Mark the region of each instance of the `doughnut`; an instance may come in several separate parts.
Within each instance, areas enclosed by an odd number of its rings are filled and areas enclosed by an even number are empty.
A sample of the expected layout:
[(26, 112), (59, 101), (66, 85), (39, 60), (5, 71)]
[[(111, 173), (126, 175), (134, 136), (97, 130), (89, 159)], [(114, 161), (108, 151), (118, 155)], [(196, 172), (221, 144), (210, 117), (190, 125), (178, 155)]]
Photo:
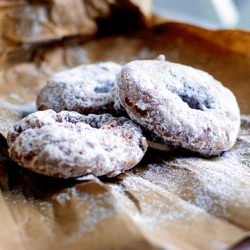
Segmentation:
[(10, 158), (22, 166), (38, 173), (49, 176), (65, 178), (71, 178), (91, 174), (97, 176), (104, 176), (113, 177), (135, 166), (143, 157), (147, 149), (147, 140), (142, 134), (141, 129), (130, 120), (124, 117), (116, 118), (109, 114), (95, 115), (91, 114), (87, 116), (71, 111), (64, 111), (57, 113), (51, 109), (44, 111), (38, 111), (29, 115), (22, 120), (17, 122), (9, 131), (7, 137)]
[(49, 79), (48, 83), (41, 91), (37, 98), (37, 106), (39, 110), (43, 110), (52, 109), (58, 112), (65, 110), (78, 112), (82, 114), (86, 114), (93, 113), (97, 114), (106, 113), (113, 113), (115, 114), (120, 111), (114, 109), (114, 88), (117, 82), (118, 75), (120, 74), (121, 69), (121, 65), (113, 62), (105, 62), (80, 66), (57, 73)]
[(124, 108), (131, 119), (138, 124), (154, 139), (167, 148), (178, 148), (198, 153), (205, 156), (214, 156), (230, 149), (235, 143), (240, 127), (240, 111), (234, 94), (228, 89), (206, 72), (187, 66), (166, 61), (161, 57), (156, 60), (137, 60), (127, 63), (122, 69), (119, 81), (117, 85), (117, 93), (119, 101)]

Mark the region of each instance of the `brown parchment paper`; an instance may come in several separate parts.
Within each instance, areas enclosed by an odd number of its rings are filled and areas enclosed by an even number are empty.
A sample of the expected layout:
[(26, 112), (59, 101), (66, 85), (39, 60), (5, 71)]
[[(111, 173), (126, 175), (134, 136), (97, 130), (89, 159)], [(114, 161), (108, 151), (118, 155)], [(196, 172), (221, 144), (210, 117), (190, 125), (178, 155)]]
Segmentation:
[[(1, 135), (0, 140), (0, 210), (1, 214), (0, 225), (0, 249), (155, 249), (225, 249), (243, 237), (250, 228), (250, 110), (249, 102), (250, 87), (250, 34), (242, 31), (210, 31), (185, 24), (169, 22), (163, 24), (119, 34), (111, 34), (110, 30), (87, 41), (78, 36), (64, 40), (52, 41), (20, 48), (20, 51), (13, 50), (12, 56), (6, 55), (0, 71), (0, 131)], [(17, 120), (36, 109), (34, 102), (36, 95), (51, 74), (57, 71), (84, 63), (112, 60), (123, 63), (136, 58), (155, 58), (159, 53), (165, 54), (168, 60), (184, 63), (208, 71), (234, 91), (237, 96), (242, 112), (242, 128), (236, 144), (232, 150), (216, 158), (206, 159), (191, 155), (172, 154), (149, 150), (141, 163), (130, 171), (113, 179), (89, 177), (74, 180), (61, 180), (38, 175), (22, 168), (9, 159), (5, 137), (8, 127)]]
[(35, 0), (14, 0), (8, 1), (4, 0), (0, 0), (0, 62), (3, 64), (13, 59), (23, 61), (24, 57), (32, 56), (32, 52), (43, 43), (45, 44), (71, 37), (80, 36), (82, 40), (90, 39), (99, 29), (100, 25), (103, 29), (110, 26), (110, 23), (113, 23), (113, 30), (117, 24), (120, 31), (126, 27), (132, 29), (145, 24), (150, 25), (151, 21), (151, 0), (88, 0), (48, 0), (43, 1)]

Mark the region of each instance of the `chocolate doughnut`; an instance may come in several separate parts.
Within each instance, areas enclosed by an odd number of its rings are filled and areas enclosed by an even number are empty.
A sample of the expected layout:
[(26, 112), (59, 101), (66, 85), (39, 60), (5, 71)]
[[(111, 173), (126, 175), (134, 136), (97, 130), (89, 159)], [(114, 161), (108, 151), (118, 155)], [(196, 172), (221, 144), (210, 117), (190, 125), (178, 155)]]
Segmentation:
[(139, 127), (135, 125), (132, 121), (124, 117), (116, 118), (109, 114), (85, 116), (75, 112), (64, 111), (57, 113), (52, 110), (34, 112), (15, 124), (9, 131), (7, 138), (10, 158), (17, 162), (22, 166), (41, 174), (57, 177), (68, 178), (91, 174), (98, 176), (106, 175), (110, 177), (115, 176), (133, 167), (140, 161), (147, 149), (147, 142)]
[(75, 111), (84, 114), (94, 113), (98, 114), (103, 113), (119, 113), (119, 109), (118, 111), (114, 109), (114, 88), (117, 82), (117, 78), (121, 70), (121, 65), (111, 62), (105, 62), (80, 66), (60, 72), (51, 77), (46, 86), (41, 91), (37, 99), (37, 106), (39, 110), (53, 109), (57, 112), (64, 111), (62, 110)]
[(191, 67), (165, 61), (161, 57), (160, 60), (138, 60), (130, 62), (123, 67), (117, 89), (119, 101), (126, 111), (131, 119), (142, 126), (151, 136), (151, 138), (158, 138), (159, 142), (169, 148), (180, 148), (198, 153), (207, 156), (217, 155), (224, 151), (229, 150), (234, 144), (238, 134), (240, 125), (240, 114), (238, 105), (235, 97), (231, 91), (223, 86), (219, 81), (215, 80), (212, 76), (205, 72)]

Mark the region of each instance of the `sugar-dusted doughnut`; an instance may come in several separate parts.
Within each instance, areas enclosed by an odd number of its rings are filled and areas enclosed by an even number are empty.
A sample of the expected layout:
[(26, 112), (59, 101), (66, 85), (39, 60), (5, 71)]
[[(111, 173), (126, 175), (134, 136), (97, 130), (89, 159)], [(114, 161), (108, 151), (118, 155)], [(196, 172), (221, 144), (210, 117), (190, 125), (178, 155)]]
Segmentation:
[(37, 99), (37, 106), (39, 110), (53, 109), (58, 112), (63, 110), (74, 111), (84, 114), (95, 113), (114, 113), (118, 112), (114, 108), (114, 88), (117, 82), (117, 78), (121, 70), (121, 65), (113, 62), (105, 62), (93, 64), (83, 65), (57, 73), (49, 79), (48, 83), (41, 91)]
[(58, 113), (52, 110), (34, 112), (17, 123), (10, 129), (7, 137), (7, 141), (9, 146), (9, 154), (11, 158), (22, 166), (41, 174), (57, 177), (68, 178), (91, 174), (98, 176), (115, 176), (135, 166), (142, 158), (147, 148), (147, 142), (139, 127), (135, 125), (132, 121), (124, 117), (116, 118), (109, 114), (85, 116), (75, 112), (65, 111)]
[(130, 62), (123, 67), (117, 89), (119, 101), (126, 111), (131, 119), (141, 125), (148, 132), (152, 134), (151, 138), (159, 138), (160, 142), (171, 148), (179, 147), (188, 150), (196, 152), (206, 156), (217, 155), (224, 151), (229, 150), (234, 144), (238, 134), (240, 125), (240, 114), (238, 105), (235, 97), (232, 92), (206, 72), (186, 66), (165, 61), (161, 56), (160, 60), (138, 60)]

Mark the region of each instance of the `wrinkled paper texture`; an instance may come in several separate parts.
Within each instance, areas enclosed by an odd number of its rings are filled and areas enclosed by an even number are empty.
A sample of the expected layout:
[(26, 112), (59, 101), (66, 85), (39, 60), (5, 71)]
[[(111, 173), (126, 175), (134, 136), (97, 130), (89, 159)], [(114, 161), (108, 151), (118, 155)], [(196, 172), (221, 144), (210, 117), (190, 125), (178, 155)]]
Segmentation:
[[(81, 5), (82, 1), (73, 1), (79, 7), (75, 16), (68, 13), (65, 20), (60, 19), (65, 10), (61, 4), (70, 5), (70, 1), (46, 1), (50, 9), (49, 16), (42, 4), (27, 5), (26, 1), (0, 1), (1, 13), (14, 9), (7, 17), (23, 20), (15, 30), (15, 20), (5, 29), (5, 39), (1, 39), (1, 46), (12, 53), (3, 55), (0, 73), (0, 131), (1, 135), (0, 140), (0, 202), (1, 220), (0, 249), (172, 249), (225, 249), (245, 235), (250, 229), (250, 109), (249, 101), (250, 87), (250, 34), (242, 31), (211, 31), (185, 24), (169, 22), (124, 34), (106, 34), (86, 40), (82, 38), (96, 32), (96, 23), (92, 21), (98, 16), (108, 16), (109, 10), (106, 4), (100, 6), (100, 13), (91, 4), (92, 10), (87, 10), (87, 5)], [(143, 160), (138, 166), (115, 178), (96, 178), (90, 176), (76, 180), (65, 180), (50, 178), (33, 173), (19, 166), (9, 159), (5, 137), (9, 126), (29, 113), (36, 110), (35, 101), (37, 93), (53, 73), (79, 64), (110, 60), (123, 63), (136, 58), (154, 58), (160, 54), (164, 54), (168, 60), (182, 63), (206, 70), (235, 92), (240, 105), (242, 114), (242, 128), (236, 144), (232, 150), (219, 157), (206, 159), (191, 155), (184, 155), (149, 150)], [(35, 26), (39, 32), (16, 30), (32, 23), (35, 17)], [(138, 8), (145, 26), (148, 10)], [(83, 23), (77, 16), (86, 13), (90, 13)], [(20, 18), (28, 11), (27, 20)], [(16, 10), (18, 5), (25, 8), (20, 11)], [(138, 1), (127, 1), (136, 5)], [(62, 41), (62, 37), (69, 37)], [(72, 37), (76, 34), (82, 36)], [(109, 3), (113, 1), (103, 1)]]

